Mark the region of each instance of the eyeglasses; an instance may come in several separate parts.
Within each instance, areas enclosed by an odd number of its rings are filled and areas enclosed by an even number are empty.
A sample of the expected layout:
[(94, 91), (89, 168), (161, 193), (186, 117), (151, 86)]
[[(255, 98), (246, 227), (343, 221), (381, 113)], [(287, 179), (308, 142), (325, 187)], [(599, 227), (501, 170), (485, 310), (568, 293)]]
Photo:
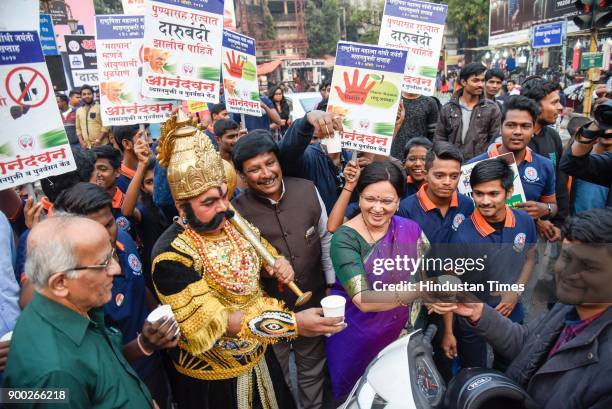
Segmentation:
[(116, 252), (116, 251), (114, 247), (109, 254), (107, 256), (104, 262), (100, 264), (95, 265), (83, 266), (78, 266), (74, 268), (65, 271), (77, 271), (90, 269), (106, 271), (110, 265), (113, 259), (115, 258)]

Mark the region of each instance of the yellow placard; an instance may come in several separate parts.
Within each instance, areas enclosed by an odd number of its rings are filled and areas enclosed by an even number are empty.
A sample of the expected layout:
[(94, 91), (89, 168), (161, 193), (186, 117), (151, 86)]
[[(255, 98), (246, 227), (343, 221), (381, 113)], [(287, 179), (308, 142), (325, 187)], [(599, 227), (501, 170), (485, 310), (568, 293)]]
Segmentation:
[(189, 101), (187, 102), (188, 108), (189, 113), (194, 113), (207, 110), (209, 108), (208, 107), (207, 103), (198, 101)]

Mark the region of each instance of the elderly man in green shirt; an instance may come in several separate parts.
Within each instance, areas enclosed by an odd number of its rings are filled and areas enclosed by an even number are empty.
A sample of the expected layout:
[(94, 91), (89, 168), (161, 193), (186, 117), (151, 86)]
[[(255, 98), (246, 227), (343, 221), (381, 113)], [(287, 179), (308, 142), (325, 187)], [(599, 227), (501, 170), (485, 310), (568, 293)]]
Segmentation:
[[(28, 238), (28, 255), (25, 267), (26, 274), (37, 290), (28, 306), (21, 315), (15, 327), (2, 387), (17, 390), (25, 388), (61, 388), (66, 390), (68, 398), (62, 402), (56, 400), (62, 396), (56, 393), (45, 397), (45, 408), (157, 408), (148, 390), (127, 361), (140, 357), (138, 344), (122, 346), (121, 332), (105, 326), (102, 306), (110, 300), (114, 276), (122, 274), (108, 235), (102, 225), (89, 219), (78, 217), (59, 216), (44, 220), (33, 228)], [(142, 336), (157, 346), (173, 347), (177, 341), (169, 335), (170, 319), (145, 326)], [(20, 403), (14, 407), (27, 408), (39, 407), (37, 402)], [(14, 397), (25, 397), (14, 393)]]

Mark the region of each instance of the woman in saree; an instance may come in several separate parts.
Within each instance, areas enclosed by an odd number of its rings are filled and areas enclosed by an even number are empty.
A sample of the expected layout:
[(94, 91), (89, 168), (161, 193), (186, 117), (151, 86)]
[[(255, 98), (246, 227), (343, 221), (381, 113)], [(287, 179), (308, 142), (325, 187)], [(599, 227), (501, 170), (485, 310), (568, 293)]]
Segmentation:
[(383, 291), (385, 284), (412, 283), (418, 281), (417, 271), (413, 270), (410, 260), (423, 256), (427, 246), (427, 240), (416, 222), (395, 215), (405, 188), (405, 177), (399, 166), (389, 161), (372, 162), (360, 171), (358, 167), (353, 167), (346, 175), (347, 182), (344, 188), (350, 190), (356, 188), (359, 195), (360, 213), (341, 226), (333, 235), (331, 247), (331, 258), (336, 274), (336, 283), (330, 293), (346, 298), (345, 322), (349, 325), (343, 332), (329, 337), (326, 344), (328, 361), (335, 401), (339, 401), (347, 396), (368, 365), (381, 350), (399, 337), (402, 330), (407, 324), (410, 317), (417, 317), (419, 308), (415, 302), (411, 312), (408, 306), (419, 297), (418, 291)]

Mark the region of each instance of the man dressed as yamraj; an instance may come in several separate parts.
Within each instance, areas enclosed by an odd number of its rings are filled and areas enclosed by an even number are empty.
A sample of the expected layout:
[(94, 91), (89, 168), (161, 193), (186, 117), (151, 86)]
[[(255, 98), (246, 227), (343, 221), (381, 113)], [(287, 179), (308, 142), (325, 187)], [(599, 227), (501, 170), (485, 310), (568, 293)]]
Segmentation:
[(313, 336), (336, 333), (343, 329), (342, 318), (324, 318), (320, 309), (313, 308), (296, 313), (289, 310), (279, 301), (263, 294), (260, 284), (260, 274), (272, 274), (285, 284), (293, 281), (293, 268), (251, 225), (252, 230), (275, 260), (273, 267), (266, 265), (253, 245), (229, 220), (234, 216), (227, 199), (235, 186), (235, 174), (229, 164), (224, 163), (205, 134), (191, 125), (190, 119), (180, 111), (164, 124), (158, 148), (158, 162), (167, 169), (168, 180), (180, 218), (160, 237), (153, 251), (152, 279), (160, 301), (171, 306), (180, 327), (181, 337), (178, 347), (169, 352), (176, 372), (172, 374), (173, 395), (180, 408), (217, 409), (282, 409), (295, 407), (281, 369), (268, 345), (300, 336)]

